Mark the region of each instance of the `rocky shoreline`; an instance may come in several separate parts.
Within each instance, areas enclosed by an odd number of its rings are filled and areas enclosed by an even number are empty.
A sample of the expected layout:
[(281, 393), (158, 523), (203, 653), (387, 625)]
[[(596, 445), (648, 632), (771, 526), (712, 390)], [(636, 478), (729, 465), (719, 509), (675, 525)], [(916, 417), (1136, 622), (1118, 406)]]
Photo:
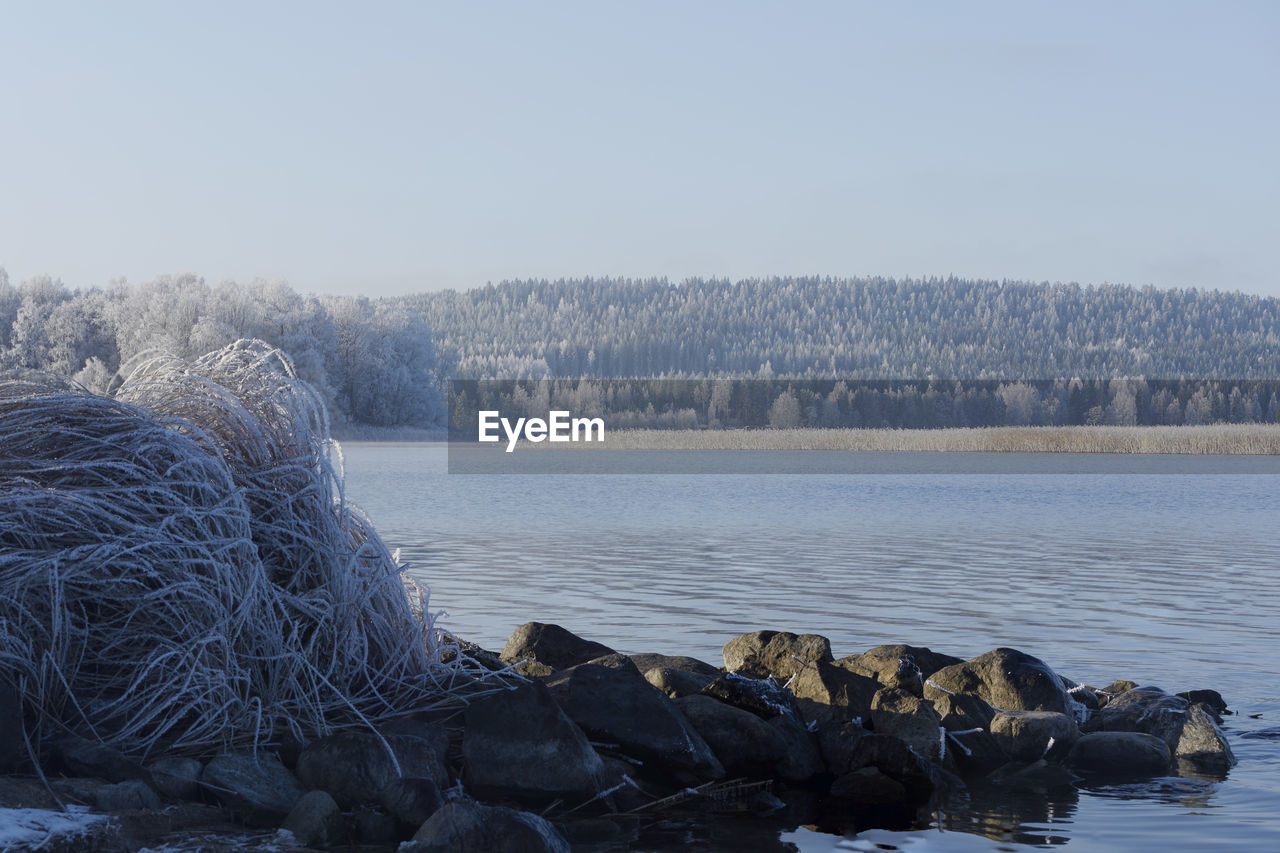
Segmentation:
[(1203, 688), (1175, 694), (1121, 680), (1100, 688), (1075, 683), (1026, 653), (1002, 647), (966, 660), (914, 646), (886, 645), (837, 659), (824, 636), (767, 631), (738, 635), (725, 643), (722, 667), (686, 656), (623, 654), (557, 626), (534, 622), (517, 628), (500, 654), (469, 645), (466, 652), (494, 675), (461, 687), (455, 706), (407, 712), (377, 730), (350, 728), (313, 741), (276, 743), (253, 754), (160, 757), (143, 764), (93, 741), (67, 737), (39, 745), (39, 769), (28, 760), (16, 698), (0, 684), (0, 774), (0, 848), (105, 851), (359, 848), (402, 852), (620, 850), (655, 827), (732, 819), (769, 827), (778, 814), (832, 831), (911, 826), (976, 785), (1020, 790), (1175, 775), (1222, 777), (1236, 761), (1220, 725), (1227, 708), (1220, 694)]

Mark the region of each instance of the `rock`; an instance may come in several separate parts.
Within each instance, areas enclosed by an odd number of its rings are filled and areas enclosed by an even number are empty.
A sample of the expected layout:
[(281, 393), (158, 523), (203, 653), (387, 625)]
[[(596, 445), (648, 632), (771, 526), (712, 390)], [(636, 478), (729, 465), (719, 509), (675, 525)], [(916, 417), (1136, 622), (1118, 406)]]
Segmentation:
[(1177, 744), (1172, 753), (1181, 773), (1223, 775), (1237, 762), (1224, 734), (1217, 724), (1207, 706), (1201, 702), (1189, 707)]
[(1009, 761), (1008, 756), (992, 734), (986, 730), (971, 728), (954, 730), (948, 729), (946, 756), (959, 772), (968, 775), (985, 775)]
[(512, 689), (480, 696), (470, 703), (465, 714), (465, 729), (462, 745), (465, 784), (477, 792), (545, 802), (557, 798), (582, 799), (591, 797), (602, 788), (603, 765), (584, 733), (559, 706), (544, 682), (531, 682)]
[(837, 726), (833, 725), (820, 730), (818, 736), (820, 752), (827, 769), (834, 775), (839, 776), (850, 771), (853, 755), (858, 742), (869, 733), (860, 723), (848, 722)]
[(346, 835), (343, 814), (338, 804), (329, 793), (319, 790), (313, 790), (302, 796), (290, 811), (281, 827), (290, 831), (298, 842), (305, 847), (327, 847), (343, 841)]
[(781, 733), (770, 726), (768, 722), (749, 712), (701, 695), (694, 695), (674, 700), (676, 705), (714, 752), (729, 777), (772, 778), (775, 766), (783, 759), (787, 749), (787, 744)]
[(684, 656), (671, 656), (653, 653), (642, 653), (629, 656), (638, 669), (643, 673), (655, 668), (664, 668), (682, 671), (714, 678), (718, 677), (721, 673), (720, 669), (710, 664), (695, 658)]
[(380, 801), (386, 812), (411, 833), (423, 824), (433, 814), (445, 804), (440, 789), (432, 779), (416, 777), (403, 777), (393, 781), (381, 792)]
[(724, 769), (712, 750), (670, 699), (647, 682), (634, 668), (611, 668), (584, 663), (560, 673), (546, 682), (564, 712), (592, 738), (618, 744), (624, 752), (649, 764), (655, 764), (676, 776), (683, 783), (724, 778)]
[(803, 719), (807, 722), (822, 726), (855, 718), (865, 718), (869, 717), (872, 698), (880, 688), (879, 683), (871, 678), (854, 673), (829, 663), (822, 663), (799, 670), (789, 682), (789, 688), (795, 697)]
[(277, 760), (264, 754), (256, 756), (238, 754), (216, 756), (205, 767), (201, 775), (201, 783), (212, 791), (225, 806), (237, 812), (246, 823), (257, 826), (275, 827), (287, 815), (306, 792), (291, 773)]
[(871, 727), (876, 733), (893, 735), (900, 738), (923, 757), (931, 761), (940, 761), (942, 728), (940, 719), (931, 704), (902, 688), (883, 688), (875, 693), (872, 699), (870, 713)]
[(304, 748), (298, 759), (296, 770), (298, 779), (307, 789), (325, 791), (334, 798), (341, 807), (348, 808), (360, 804), (377, 802), (380, 793), (391, 781), (399, 776), (391, 752), (381, 738), (369, 732), (343, 731), (313, 741)]
[(998, 648), (978, 657), (940, 669), (927, 678), (924, 687), (924, 698), (932, 699), (949, 693), (976, 695), (997, 710), (1037, 710), (1071, 713), (1071, 705), (1059, 678), (1043, 661), (1014, 649)]
[(1204, 704), (1217, 721), (1221, 723), (1221, 716), (1231, 714), (1224, 699), (1218, 691), (1210, 689), (1200, 689), (1181, 692), (1174, 694), (1183, 698), (1193, 705), (1199, 703)]
[(655, 667), (643, 673), (648, 682), (668, 696), (674, 699), (701, 693), (705, 687), (715, 680), (711, 676), (665, 667)]
[(846, 773), (836, 779), (830, 789), (830, 794), (835, 797), (854, 801), (860, 805), (883, 805), (902, 802), (907, 799), (907, 790), (902, 783), (890, 777), (874, 767), (864, 767), (857, 770)]
[(398, 853), (570, 853), (569, 844), (553, 825), (539, 816), (502, 807), (484, 805), (471, 801), (453, 801), (437, 811), (415, 834), (411, 842), (400, 847)]
[(611, 653), (594, 658), (585, 662), (590, 664), (612, 668), (633, 669), (640, 673), (639, 669), (629, 656), (615, 652)]
[(95, 791), (95, 804), (98, 810), (109, 813), (144, 809), (159, 810), (162, 806), (159, 796), (145, 783), (137, 779), (133, 779), (122, 782), (104, 785)]
[(988, 780), (993, 784), (1010, 786), (1021, 791), (1046, 791), (1073, 787), (1074, 778), (1070, 771), (1060, 764), (1048, 762), (1042, 759), (1030, 763), (1010, 762), (988, 775)]
[(171, 756), (158, 759), (146, 766), (152, 777), (154, 789), (162, 796), (180, 800), (193, 800), (199, 798), (201, 791), (199, 781), (203, 766), (200, 761), (189, 757)]
[(514, 672), (529, 678), (545, 678), (554, 675), (557, 670), (553, 667), (541, 662), (533, 660), (525, 660), (511, 667)]
[(491, 672), (500, 671), (507, 668), (507, 664), (503, 662), (498, 654), (483, 648), (477, 644), (460, 638), (455, 635), (452, 639), (458, 649), (447, 648), (441, 652), (441, 663), (449, 663), (456, 659), (458, 651), (478, 664), (484, 669)]
[(784, 714), (800, 718), (801, 714), (794, 694), (781, 686), (773, 679), (757, 679), (732, 673), (728, 673), (718, 677), (701, 690), (702, 694), (750, 712), (765, 719)]
[(139, 764), (128, 758), (116, 749), (94, 741), (74, 736), (65, 736), (52, 741), (51, 750), (55, 763), (70, 776), (97, 777), (115, 783), (138, 779), (150, 784), (152, 780), (149, 772)]
[(515, 664), (526, 660), (535, 661), (557, 670), (574, 666), (605, 655), (615, 654), (614, 650), (602, 644), (584, 639), (558, 625), (530, 622), (517, 628), (510, 637), (500, 657), (506, 664)]
[(623, 813), (642, 807), (653, 800), (639, 790), (633, 781), (638, 771), (638, 767), (617, 757), (601, 756), (605, 768), (603, 789), (613, 791), (600, 801), (615, 814)]
[(24, 734), (23, 708), (19, 692), (7, 678), (0, 674), (0, 773), (14, 773), (30, 768), (30, 760)]
[(1087, 777), (1124, 778), (1145, 778), (1166, 774), (1170, 767), (1170, 752), (1164, 740), (1154, 735), (1135, 732), (1104, 732), (1085, 733), (1073, 746), (1065, 761), (1066, 765), (1075, 772)]
[(923, 803), (930, 799), (935, 789), (933, 774), (927, 763), (901, 739), (890, 735), (870, 733), (858, 740), (852, 752), (849, 763), (849, 773), (871, 766), (901, 784), (905, 790), (909, 801)]
[(1104, 704), (1113, 696), (1119, 695), (1140, 686), (1134, 682), (1126, 680), (1117, 680), (1103, 688), (1094, 690), (1095, 693), (1099, 694)]
[(883, 686), (905, 689), (917, 695), (921, 694), (924, 677), (947, 666), (962, 663), (961, 659), (945, 654), (934, 652), (926, 647), (916, 647), (903, 644), (878, 646), (858, 655), (849, 656), (835, 661), (836, 665), (862, 675), (874, 678)]
[(410, 837), (416, 826), (406, 832), (402, 832), (395, 818), (382, 811), (368, 807), (357, 807), (351, 817), (352, 840), (359, 844), (383, 846), (392, 846), (402, 839)]
[(782, 758), (775, 764), (774, 776), (788, 782), (803, 782), (825, 771), (825, 763), (815, 734), (808, 731), (805, 725), (799, 718), (789, 715), (779, 715), (766, 721), (767, 725), (776, 730), (783, 740), (785, 748)]
[(950, 694), (940, 693), (931, 699), (935, 711), (939, 716), (941, 725), (951, 731), (958, 731), (976, 728), (988, 729), (996, 712), (989, 704), (972, 694)]
[(432, 779), (441, 790), (449, 786), (449, 773), (444, 761), (448, 748), (447, 736), (440, 730), (443, 739), (435, 741), (413, 735), (399, 734), (387, 734), (385, 738), (393, 753), (399, 766), (400, 776)]
[(822, 663), (829, 663), (833, 660), (829, 641), (824, 637), (812, 634), (796, 635), (788, 632), (759, 631), (736, 636), (722, 647), (726, 670), (756, 678), (775, 677), (785, 681), (801, 669)]
[(1079, 727), (1071, 716), (1062, 713), (1043, 711), (1002, 711), (996, 713), (990, 727), (990, 733), (1003, 752), (1011, 761), (1029, 763), (1044, 758), (1054, 761), (1066, 755), (1080, 736)]

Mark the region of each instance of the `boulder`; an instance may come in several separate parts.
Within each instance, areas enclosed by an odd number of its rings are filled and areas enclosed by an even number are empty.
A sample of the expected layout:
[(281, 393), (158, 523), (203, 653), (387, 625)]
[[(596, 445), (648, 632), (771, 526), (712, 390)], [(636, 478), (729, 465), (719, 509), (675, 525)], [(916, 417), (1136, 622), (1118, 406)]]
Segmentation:
[(601, 790), (604, 767), (581, 728), (561, 709), (545, 683), (531, 682), (511, 689), (480, 696), (471, 701), (465, 713), (465, 728), (462, 743), (464, 781), (468, 787), (486, 795), (509, 796), (518, 800), (545, 801), (561, 798), (585, 800)]
[(386, 812), (396, 820), (397, 824), (411, 834), (445, 804), (440, 789), (432, 779), (417, 777), (403, 777), (390, 783), (382, 792), (380, 796), (381, 803)]
[(346, 835), (343, 814), (337, 802), (326, 791), (314, 790), (303, 795), (289, 812), (282, 824), (282, 828), (288, 830), (300, 844), (306, 847), (329, 847), (343, 841)]
[(203, 767), (201, 762), (193, 758), (177, 756), (161, 757), (146, 766), (151, 775), (154, 789), (161, 795), (172, 799), (185, 800), (197, 799), (200, 795), (200, 777)]
[(634, 668), (612, 668), (584, 663), (561, 672), (546, 682), (552, 694), (565, 713), (592, 738), (616, 744), (626, 753), (651, 765), (650, 769), (662, 768), (676, 777), (681, 784), (724, 778), (724, 769), (712, 750), (670, 699), (647, 682)]
[(1225, 735), (1219, 727), (1208, 707), (1200, 702), (1189, 707), (1178, 741), (1172, 752), (1180, 772), (1193, 775), (1224, 775), (1237, 762)]
[(772, 679), (758, 679), (727, 672), (718, 677), (701, 690), (702, 694), (750, 712), (767, 719), (780, 715), (790, 715), (798, 719), (801, 715), (795, 695)]
[(122, 782), (101, 786), (94, 793), (94, 801), (98, 810), (110, 813), (144, 809), (158, 810), (163, 806), (155, 791), (141, 780), (133, 779)]
[(1193, 705), (1198, 703), (1203, 704), (1219, 723), (1222, 723), (1221, 716), (1230, 714), (1226, 701), (1218, 691), (1210, 689), (1196, 689), (1198, 690), (1185, 691), (1174, 694), (1187, 700), (1189, 704)]
[(834, 797), (853, 801), (862, 806), (879, 806), (900, 803), (908, 799), (907, 789), (902, 783), (884, 773), (875, 767), (868, 766), (841, 775), (831, 785), (830, 794)]
[(940, 693), (930, 699), (943, 727), (951, 731), (961, 731), (976, 728), (988, 729), (996, 712), (989, 704), (972, 694), (950, 694)]
[(985, 775), (1009, 761), (1008, 756), (992, 734), (988, 730), (975, 728), (948, 730), (945, 757), (950, 764), (959, 772), (966, 775)]
[(382, 739), (372, 733), (357, 731), (343, 731), (315, 740), (303, 749), (298, 759), (296, 770), (299, 781), (309, 790), (325, 791), (334, 798), (341, 807), (348, 808), (361, 804), (377, 802), (382, 789), (400, 775), (392, 753)]
[(823, 636), (811, 634), (798, 635), (786, 632), (758, 631), (733, 637), (722, 649), (726, 670), (756, 678), (775, 677), (785, 681), (801, 669), (823, 663), (829, 663), (833, 660), (829, 641)]
[(799, 670), (789, 682), (789, 687), (805, 721), (820, 727), (857, 718), (866, 719), (870, 713), (872, 699), (881, 686), (873, 679), (827, 663), (821, 663)]
[(876, 692), (872, 699), (870, 711), (871, 729), (877, 733), (893, 735), (901, 739), (923, 757), (931, 761), (940, 761), (942, 748), (940, 742), (943, 730), (940, 719), (930, 703), (901, 688), (886, 687)]
[(658, 667), (687, 672), (712, 678), (718, 677), (721, 673), (720, 669), (710, 664), (698, 659), (686, 656), (674, 656), (652, 653), (642, 653), (630, 655), (631, 660), (642, 673)]
[(713, 677), (683, 670), (664, 667), (655, 667), (645, 672), (644, 677), (648, 682), (672, 699), (701, 693), (704, 688), (715, 680)]
[(925, 679), (924, 698), (932, 699), (949, 694), (974, 694), (998, 710), (1037, 710), (1071, 713), (1071, 704), (1059, 678), (1043, 661), (1014, 649), (998, 648), (978, 657), (940, 669)]
[(926, 647), (918, 647), (902, 644), (877, 646), (861, 654), (848, 656), (835, 661), (836, 665), (862, 675), (874, 678), (883, 686), (905, 689), (917, 695), (921, 694), (924, 677), (942, 668), (963, 662), (958, 658), (933, 651)]
[(402, 831), (395, 818), (378, 809), (367, 807), (359, 807), (354, 809), (350, 820), (352, 840), (358, 844), (386, 847), (394, 847), (398, 842), (411, 836), (418, 827), (416, 825), (406, 831)]
[(1166, 774), (1170, 767), (1170, 751), (1165, 741), (1154, 735), (1136, 732), (1103, 731), (1083, 735), (1073, 746), (1064, 763), (1071, 769), (1082, 776), (1112, 779), (1126, 779), (1146, 778)]
[(1112, 697), (1100, 713), (1103, 730), (1117, 732), (1140, 732), (1157, 736), (1165, 742), (1181, 771), (1196, 774), (1221, 775), (1234, 765), (1235, 759), (1225, 736), (1203, 704), (1190, 705), (1185, 698), (1168, 694), (1156, 687), (1140, 687)]
[(1065, 756), (1080, 736), (1080, 730), (1073, 717), (1063, 713), (1043, 711), (1011, 711), (997, 711), (990, 726), (990, 733), (1009, 760), (1024, 763), (1029, 763), (1045, 758), (1051, 761)]
[(824, 772), (825, 765), (816, 734), (810, 732), (799, 718), (791, 715), (779, 715), (766, 721), (782, 738), (786, 748), (781, 759), (775, 766), (774, 776), (788, 782), (802, 782)]
[(535, 661), (556, 670), (568, 668), (605, 655), (615, 654), (614, 650), (600, 643), (581, 638), (559, 625), (530, 622), (517, 628), (510, 637), (500, 657), (506, 664), (516, 664), (522, 661)]
[(450, 779), (445, 759), (448, 753), (448, 737), (430, 739), (409, 734), (388, 734), (384, 736), (396, 759), (399, 769), (399, 776), (423, 778), (431, 779), (441, 789), (448, 787)]
[(701, 695), (692, 695), (674, 700), (677, 706), (698, 733), (712, 749), (729, 777), (772, 778), (776, 767), (782, 760), (787, 750), (787, 743), (782, 734), (763, 719), (749, 712)]
[(84, 738), (73, 736), (64, 736), (54, 740), (51, 745), (51, 752), (56, 766), (70, 776), (85, 777), (96, 777), (115, 783), (138, 779), (150, 785), (152, 781), (149, 772), (139, 764), (112, 747)]
[(870, 733), (860, 723), (848, 722), (837, 726), (833, 725), (820, 730), (818, 734), (820, 753), (828, 771), (836, 777), (849, 772), (852, 765), (852, 758), (859, 741)]
[(891, 735), (871, 733), (857, 740), (849, 760), (848, 773), (869, 767), (874, 768), (902, 785), (909, 801), (921, 803), (928, 801), (936, 790), (930, 765), (924, 760), (902, 740)]
[(240, 814), (242, 820), (254, 826), (276, 827), (306, 792), (291, 773), (277, 759), (264, 755), (227, 754), (215, 757), (206, 765), (201, 775), (201, 783), (213, 792), (224, 805)]
[(440, 808), (414, 835), (412, 841), (399, 848), (400, 853), (570, 853), (570, 846), (563, 836), (546, 820), (536, 815), (503, 807), (483, 805), (473, 801), (453, 801)]

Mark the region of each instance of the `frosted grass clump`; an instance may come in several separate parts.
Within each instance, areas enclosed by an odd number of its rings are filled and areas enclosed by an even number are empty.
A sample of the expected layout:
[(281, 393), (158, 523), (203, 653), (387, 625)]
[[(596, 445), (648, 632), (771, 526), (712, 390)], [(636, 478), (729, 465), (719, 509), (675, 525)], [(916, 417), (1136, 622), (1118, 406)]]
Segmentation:
[(258, 745), (290, 733), (312, 736), (346, 725), (367, 725), (447, 699), (459, 676), (475, 667), (450, 636), (434, 626), (425, 593), (407, 579), (364, 515), (344, 499), (337, 446), (329, 439), (327, 413), (313, 390), (297, 378), (285, 355), (258, 341), (241, 341), (190, 363), (168, 355), (141, 356), (110, 399), (47, 377), (0, 382), (0, 677), (10, 680), (40, 722), (32, 740), (68, 730), (143, 756), (159, 749), (194, 752)]

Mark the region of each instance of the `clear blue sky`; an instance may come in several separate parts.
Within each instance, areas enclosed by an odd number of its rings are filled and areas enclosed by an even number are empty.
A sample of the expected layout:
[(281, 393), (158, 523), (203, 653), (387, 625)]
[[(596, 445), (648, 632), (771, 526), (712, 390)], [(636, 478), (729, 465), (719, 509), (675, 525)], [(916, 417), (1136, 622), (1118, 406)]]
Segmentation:
[(46, 272), (79, 286), (192, 270), (210, 279), (285, 278), (300, 291), (398, 293), (533, 276), (939, 275), (1215, 287), (1280, 296), (1280, 2), (931, 3), (489, 2), (470, 3), (0, 2), (0, 262), (14, 281)]

